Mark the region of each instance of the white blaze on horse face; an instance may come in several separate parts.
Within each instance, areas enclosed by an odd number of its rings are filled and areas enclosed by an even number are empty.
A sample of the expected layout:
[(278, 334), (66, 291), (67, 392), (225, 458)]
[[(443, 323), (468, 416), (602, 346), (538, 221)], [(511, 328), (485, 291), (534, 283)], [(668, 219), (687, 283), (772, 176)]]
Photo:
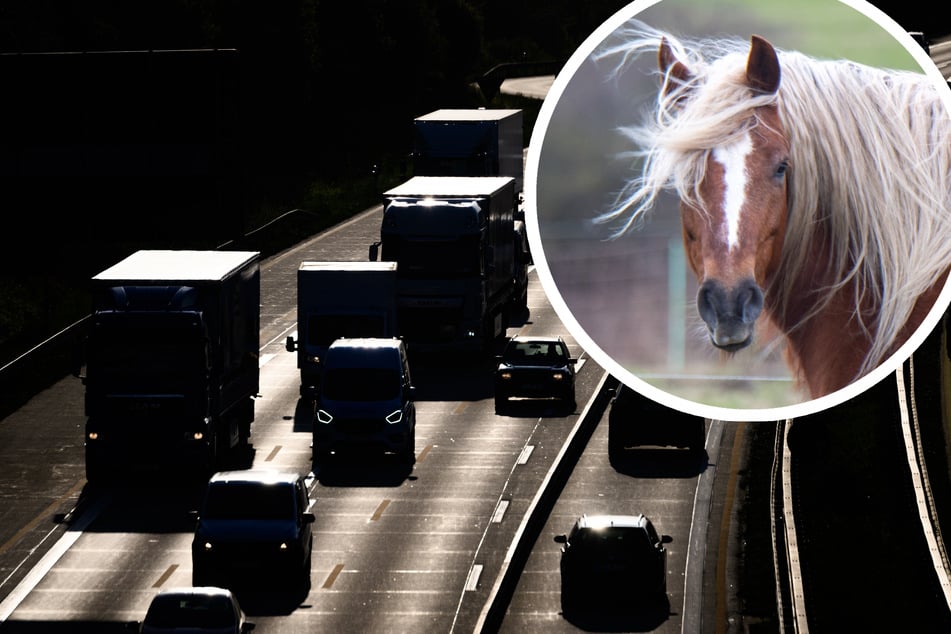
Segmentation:
[(740, 215), (745, 199), (747, 177), (746, 160), (752, 149), (752, 141), (748, 131), (740, 139), (729, 145), (713, 149), (713, 158), (724, 168), (724, 194), (723, 201), (724, 223), (723, 229), (728, 247), (731, 251), (739, 244), (739, 233)]

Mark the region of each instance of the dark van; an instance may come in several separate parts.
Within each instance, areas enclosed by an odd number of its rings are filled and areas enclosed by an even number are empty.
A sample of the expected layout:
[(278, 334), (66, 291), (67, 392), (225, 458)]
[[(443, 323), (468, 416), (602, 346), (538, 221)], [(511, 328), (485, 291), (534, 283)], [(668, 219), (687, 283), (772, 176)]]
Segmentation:
[(395, 454), (409, 465), (415, 462), (415, 417), (414, 390), (405, 345), (401, 340), (390, 338), (340, 338), (331, 344), (324, 358), (322, 375), (317, 393), (317, 401), (313, 432), (314, 457), (318, 462), (348, 451), (370, 451)]

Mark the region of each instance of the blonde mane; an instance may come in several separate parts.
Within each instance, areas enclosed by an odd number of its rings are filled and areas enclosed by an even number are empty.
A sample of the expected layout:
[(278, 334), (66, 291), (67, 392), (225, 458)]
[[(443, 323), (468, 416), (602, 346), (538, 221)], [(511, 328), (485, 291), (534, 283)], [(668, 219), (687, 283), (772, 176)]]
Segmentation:
[(923, 74), (878, 69), (848, 61), (826, 61), (778, 49), (781, 72), (780, 89), (773, 95), (754, 94), (744, 83), (748, 40), (681, 40), (634, 20), (618, 33), (619, 39), (596, 51), (596, 60), (615, 59), (618, 71), (643, 52), (656, 56), (662, 36), (693, 74), (688, 84), (678, 84), (673, 76), (661, 78), (655, 110), (649, 122), (622, 130), (637, 149), (625, 155), (641, 159), (640, 174), (624, 187), (610, 210), (594, 218), (598, 222), (621, 222), (615, 236), (640, 227), (661, 191), (671, 190), (687, 201), (695, 201), (709, 152), (759, 124), (750, 111), (759, 106), (775, 104), (789, 140), (788, 221), (780, 268), (770, 294), (775, 298), (772, 312), (783, 315), (798, 298), (790, 297), (788, 282), (799, 279), (819, 248), (826, 248), (834, 283), (815, 292), (805, 316), (794, 328), (803, 328), (838, 288), (854, 283), (856, 315), (871, 343), (861, 373), (874, 368), (901, 343), (895, 341), (919, 297), (945, 273), (951, 263), (951, 118), (932, 81)]

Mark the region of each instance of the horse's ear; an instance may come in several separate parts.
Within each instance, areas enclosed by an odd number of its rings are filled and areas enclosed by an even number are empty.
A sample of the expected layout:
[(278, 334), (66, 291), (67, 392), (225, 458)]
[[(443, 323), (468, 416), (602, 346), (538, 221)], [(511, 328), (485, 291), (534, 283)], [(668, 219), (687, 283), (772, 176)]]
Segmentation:
[(773, 46), (765, 39), (754, 34), (751, 38), (751, 46), (747, 63), (746, 75), (748, 85), (754, 90), (769, 94), (775, 93), (779, 89), (781, 73), (778, 56)]
[(674, 53), (666, 37), (662, 37), (659, 47), (658, 54), (658, 62), (659, 68), (664, 77), (663, 94), (666, 95), (678, 85), (686, 84), (691, 78), (692, 74), (685, 64), (678, 59)]

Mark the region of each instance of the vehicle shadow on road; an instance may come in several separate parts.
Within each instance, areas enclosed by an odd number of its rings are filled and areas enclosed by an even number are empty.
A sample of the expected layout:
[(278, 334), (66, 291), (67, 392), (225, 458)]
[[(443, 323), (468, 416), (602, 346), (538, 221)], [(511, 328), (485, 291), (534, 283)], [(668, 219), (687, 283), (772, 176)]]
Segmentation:
[(613, 604), (590, 604), (584, 609), (571, 614), (563, 614), (564, 618), (570, 623), (582, 630), (590, 632), (647, 632), (654, 631), (671, 616), (669, 599), (665, 597), (662, 602), (649, 606), (641, 606), (633, 605), (628, 602)]
[(286, 616), (298, 609), (304, 609), (311, 607), (307, 600), (310, 588), (306, 588), (266, 589), (253, 586), (249, 587), (238, 587), (232, 589), (239, 601), (242, 609), (252, 622), (254, 617), (269, 616)]
[(188, 533), (194, 531), (194, 521), (188, 513), (198, 508), (207, 480), (203, 479), (189, 479), (168, 481), (139, 478), (112, 485), (86, 485), (81, 492), (76, 507), (67, 513), (54, 516), (54, 522), (67, 525), (67, 531), (72, 529), (74, 523), (88, 511), (91, 515), (87, 517), (89, 524), (81, 523), (85, 532), (163, 533)]
[(412, 478), (413, 465), (408, 464), (395, 455), (364, 455), (357, 453), (352, 455), (334, 456), (324, 462), (313, 462), (313, 471), (321, 485), (333, 487), (397, 487)]
[(695, 477), (704, 472), (709, 466), (709, 457), (706, 451), (694, 451), (681, 449), (661, 448), (639, 448), (626, 450), (610, 458), (611, 466), (620, 474), (638, 478), (690, 478)]
[(507, 402), (496, 404), (496, 415), (520, 418), (561, 418), (569, 416), (575, 413), (577, 409), (576, 404), (553, 399), (509, 399)]

